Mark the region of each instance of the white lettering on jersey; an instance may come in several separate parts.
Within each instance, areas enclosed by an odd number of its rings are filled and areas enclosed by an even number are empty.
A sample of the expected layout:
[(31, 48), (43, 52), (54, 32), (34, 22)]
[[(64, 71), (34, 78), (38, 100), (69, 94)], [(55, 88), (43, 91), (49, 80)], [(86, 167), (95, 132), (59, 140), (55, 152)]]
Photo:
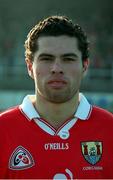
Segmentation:
[(69, 149), (69, 143), (48, 143), (44, 145), (45, 150), (65, 150)]
[(61, 179), (60, 180), (62, 179), (65, 180), (69, 180), (67, 179), (73, 180), (73, 176), (72, 172), (68, 169), (65, 169), (65, 173), (64, 174), (62, 173), (58, 173), (54, 175), (53, 180)]
[(83, 167), (83, 171), (89, 171), (92, 170), (90, 171), (95, 170), (103, 170), (103, 167), (99, 166), (86, 166), (88, 167)]

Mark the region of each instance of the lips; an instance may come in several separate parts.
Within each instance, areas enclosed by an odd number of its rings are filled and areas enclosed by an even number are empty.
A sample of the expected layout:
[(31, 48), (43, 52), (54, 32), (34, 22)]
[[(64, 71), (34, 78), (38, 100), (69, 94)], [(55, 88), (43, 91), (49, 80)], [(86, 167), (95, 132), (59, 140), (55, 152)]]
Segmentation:
[(52, 88), (59, 89), (64, 87), (67, 83), (65, 80), (59, 79), (52, 79), (54, 80), (50, 80), (48, 83)]

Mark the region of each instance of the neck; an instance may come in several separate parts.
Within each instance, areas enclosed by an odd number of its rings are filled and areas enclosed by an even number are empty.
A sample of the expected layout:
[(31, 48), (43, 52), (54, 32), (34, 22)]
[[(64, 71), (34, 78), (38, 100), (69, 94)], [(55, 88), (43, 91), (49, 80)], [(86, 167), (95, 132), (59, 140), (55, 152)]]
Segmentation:
[(53, 103), (46, 100), (42, 97), (38, 95), (36, 95), (36, 100), (35, 105), (34, 103), (36, 109), (42, 118), (47, 119), (45, 120), (55, 128), (57, 129), (58, 128), (63, 124), (66, 120), (67, 119), (71, 118), (74, 114), (75, 113), (78, 106), (79, 100), (79, 91), (73, 98), (68, 101), (64, 103)]

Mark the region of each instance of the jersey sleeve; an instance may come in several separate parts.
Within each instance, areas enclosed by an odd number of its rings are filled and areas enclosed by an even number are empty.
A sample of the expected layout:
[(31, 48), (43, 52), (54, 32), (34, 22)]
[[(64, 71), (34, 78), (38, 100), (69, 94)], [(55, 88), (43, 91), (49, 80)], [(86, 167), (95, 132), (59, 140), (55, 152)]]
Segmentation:
[(6, 138), (7, 139), (6, 137), (8, 134), (7, 130), (5, 128), (1, 122), (1, 116), (0, 119), (0, 179), (5, 179), (7, 175), (5, 174), (7, 174), (8, 166), (7, 150), (7, 146), (8, 146), (7, 142)]

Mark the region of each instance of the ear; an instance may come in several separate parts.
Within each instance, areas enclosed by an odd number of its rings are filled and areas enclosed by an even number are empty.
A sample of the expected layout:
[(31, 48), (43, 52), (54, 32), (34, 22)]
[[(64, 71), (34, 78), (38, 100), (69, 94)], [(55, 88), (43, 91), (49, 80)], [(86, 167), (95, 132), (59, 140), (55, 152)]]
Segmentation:
[(86, 72), (89, 66), (89, 59), (88, 58), (84, 60), (83, 63), (83, 72)]
[(27, 67), (28, 73), (31, 78), (34, 79), (33, 70), (33, 62), (31, 60), (27, 59), (25, 60)]

